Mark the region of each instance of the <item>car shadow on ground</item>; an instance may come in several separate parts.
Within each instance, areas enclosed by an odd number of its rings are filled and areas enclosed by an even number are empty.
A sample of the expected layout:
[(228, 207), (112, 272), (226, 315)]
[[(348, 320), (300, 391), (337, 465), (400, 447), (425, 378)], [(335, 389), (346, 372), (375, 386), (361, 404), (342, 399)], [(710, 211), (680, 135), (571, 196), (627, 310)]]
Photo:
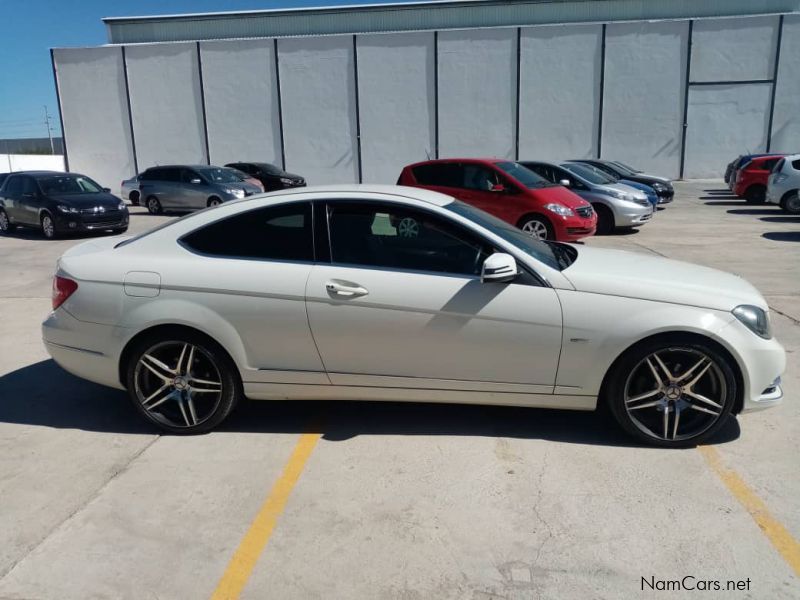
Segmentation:
[(733, 193), (730, 189), (726, 188), (716, 188), (714, 189), (704, 189), (703, 192), (711, 194), (717, 194), (732, 195)]
[[(704, 203), (707, 206), (742, 206), (746, 204), (744, 201), (732, 201), (734, 202), (726, 201), (708, 201)], [(706, 199), (709, 197), (700, 197), (701, 201)], [(731, 198), (732, 200), (735, 198)]]
[(781, 214), (783, 215), (765, 217), (761, 217), (760, 220), (765, 222), (778, 223), (800, 223), (800, 216), (795, 216), (787, 214)]
[[(546, 440), (587, 445), (639, 447), (637, 442), (623, 433), (605, 411), (588, 412), (474, 405), (340, 401), (244, 401), (218, 431), (257, 433), (299, 433), (321, 430), (326, 441), (343, 441), (362, 435), (398, 435), (499, 437)], [(50, 359), (17, 370), (0, 377), (0, 422), (15, 424), (122, 434), (151, 434), (159, 432), (143, 420), (128, 399), (126, 393), (90, 383), (66, 373)], [(719, 444), (737, 439), (740, 434), (738, 420), (731, 418), (710, 443)]]
[(762, 237), (773, 241), (796, 242), (800, 242), (800, 232), (796, 231), (779, 231), (777, 232), (766, 232), (762, 234)]
[(729, 214), (738, 215), (773, 215), (780, 214), (780, 208), (776, 206), (773, 208), (760, 208), (738, 209), (732, 209), (725, 211)]

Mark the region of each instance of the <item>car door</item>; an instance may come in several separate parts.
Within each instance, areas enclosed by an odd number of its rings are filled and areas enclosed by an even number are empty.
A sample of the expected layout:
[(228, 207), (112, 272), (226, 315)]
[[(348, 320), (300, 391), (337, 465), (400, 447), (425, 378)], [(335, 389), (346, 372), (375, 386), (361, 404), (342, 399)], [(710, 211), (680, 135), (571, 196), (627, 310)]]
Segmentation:
[(181, 238), (180, 245), (188, 251), (183, 258), (150, 265), (159, 269), (164, 292), (177, 301), (185, 300), (210, 312), (214, 320), (221, 317), (227, 331), (236, 336), (233, 344), (241, 348), (246, 358), (245, 387), (269, 382), (324, 384), (329, 383), (311, 335), (306, 311), (305, 286), (314, 262), (311, 204), (306, 201), (254, 209), (214, 222)]
[(202, 209), (206, 207), (208, 203), (208, 199), (211, 194), (208, 184), (202, 176), (193, 169), (183, 168), (180, 171), (180, 181), (176, 186), (176, 196), (179, 208), (186, 210)]
[(316, 263), (305, 286), (309, 321), (324, 365), (333, 384), (393, 386), (553, 394), (561, 340), (561, 309), (554, 289), (537, 284), (532, 275), (524, 275), (510, 283), (482, 283), (479, 275), (482, 262), (494, 249), (482, 239), (441, 216), (399, 204), (376, 202), (338, 202), (327, 205), (331, 264)]
[(164, 168), (150, 168), (141, 174), (139, 184), (141, 198), (141, 202), (146, 205), (146, 200), (151, 196), (155, 196), (159, 201), (163, 208), (172, 208), (170, 184), (165, 178), (165, 172), (168, 170)]
[(518, 216), (518, 209), (513, 197), (519, 193), (518, 188), (503, 175), (495, 169), (481, 163), (462, 163), (462, 189), (458, 192), (464, 201), (507, 222), (516, 223)]
[(20, 209), (19, 204), (21, 199), (22, 189), (22, 176), (18, 175), (11, 175), (5, 185), (4, 190), (4, 202), (6, 212), (11, 221), (18, 223), (23, 222), (23, 216), (20, 215)]
[(39, 215), (42, 201), (37, 182), (33, 177), (27, 176), (20, 176), (21, 189), (18, 195), (17, 210), (17, 218), (18, 222), (30, 225), (39, 225)]

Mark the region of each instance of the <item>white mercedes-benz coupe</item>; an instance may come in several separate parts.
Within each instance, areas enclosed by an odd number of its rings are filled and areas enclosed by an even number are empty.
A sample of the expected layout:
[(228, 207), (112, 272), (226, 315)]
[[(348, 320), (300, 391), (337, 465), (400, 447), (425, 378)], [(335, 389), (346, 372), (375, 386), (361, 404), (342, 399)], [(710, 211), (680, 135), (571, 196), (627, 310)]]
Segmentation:
[(235, 201), (180, 218), (137, 237), (95, 239), (72, 248), (59, 260), (54, 281), (53, 310), (42, 325), (46, 348), (60, 366), (84, 379), (127, 391), (141, 415), (170, 433), (197, 433), (212, 429), (229, 415), (239, 399), (331, 399), (469, 403), (591, 410), (604, 403), (625, 431), (656, 446), (688, 447), (712, 436), (731, 414), (774, 405), (782, 398), (779, 376), (785, 368), (785, 352), (770, 332), (768, 305), (756, 289), (739, 277), (708, 268), (647, 255), (535, 240), (504, 222), (448, 196), (416, 188), (352, 185), (296, 189)]

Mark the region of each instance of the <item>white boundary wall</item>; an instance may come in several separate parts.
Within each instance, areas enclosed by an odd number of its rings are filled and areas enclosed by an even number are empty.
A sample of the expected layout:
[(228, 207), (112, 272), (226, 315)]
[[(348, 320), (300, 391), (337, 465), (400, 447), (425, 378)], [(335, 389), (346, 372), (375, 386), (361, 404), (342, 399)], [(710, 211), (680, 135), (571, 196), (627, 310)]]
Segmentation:
[(61, 171), (65, 171), (64, 157), (61, 155), (38, 155), (16, 154), (0, 154), (0, 173), (6, 173), (27, 170), (40, 170)]
[[(69, 168), (90, 174), (110, 187), (151, 165), (173, 163), (223, 163), (238, 160), (268, 161), (305, 176), (311, 184), (365, 181), (395, 183), (403, 165), (431, 157), (476, 156), (555, 160), (598, 156), (630, 162), (642, 169), (667, 176), (692, 178), (720, 176), (725, 165), (735, 154), (767, 150), (800, 152), (800, 15), (763, 17), (474, 29), (456, 31), (190, 42), (54, 50)], [(779, 38), (781, 59), (775, 64)]]

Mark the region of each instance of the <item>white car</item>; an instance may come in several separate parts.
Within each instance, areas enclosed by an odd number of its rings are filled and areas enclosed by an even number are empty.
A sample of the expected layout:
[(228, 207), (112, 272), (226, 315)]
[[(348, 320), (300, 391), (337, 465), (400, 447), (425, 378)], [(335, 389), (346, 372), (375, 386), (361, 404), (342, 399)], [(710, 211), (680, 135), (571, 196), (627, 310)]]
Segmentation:
[(500, 220), (448, 196), (416, 188), (350, 185), (287, 190), (229, 203), (181, 218), (135, 238), (102, 238), (73, 247), (59, 261), (54, 286), (54, 309), (42, 326), (46, 347), (58, 364), (82, 378), (127, 391), (143, 416), (171, 433), (207, 432), (228, 416), (238, 399), (328, 399), (450, 402), (592, 410), (605, 402), (624, 430), (651, 444), (670, 447), (693, 445), (714, 434), (730, 414), (775, 405), (782, 396), (779, 377), (785, 366), (784, 348), (771, 336), (767, 303), (757, 290), (739, 277), (708, 268), (640, 254), (538, 241)]
[(769, 176), (766, 197), (767, 202), (781, 205), (782, 209), (792, 214), (800, 214), (800, 153), (782, 158), (775, 166)]

